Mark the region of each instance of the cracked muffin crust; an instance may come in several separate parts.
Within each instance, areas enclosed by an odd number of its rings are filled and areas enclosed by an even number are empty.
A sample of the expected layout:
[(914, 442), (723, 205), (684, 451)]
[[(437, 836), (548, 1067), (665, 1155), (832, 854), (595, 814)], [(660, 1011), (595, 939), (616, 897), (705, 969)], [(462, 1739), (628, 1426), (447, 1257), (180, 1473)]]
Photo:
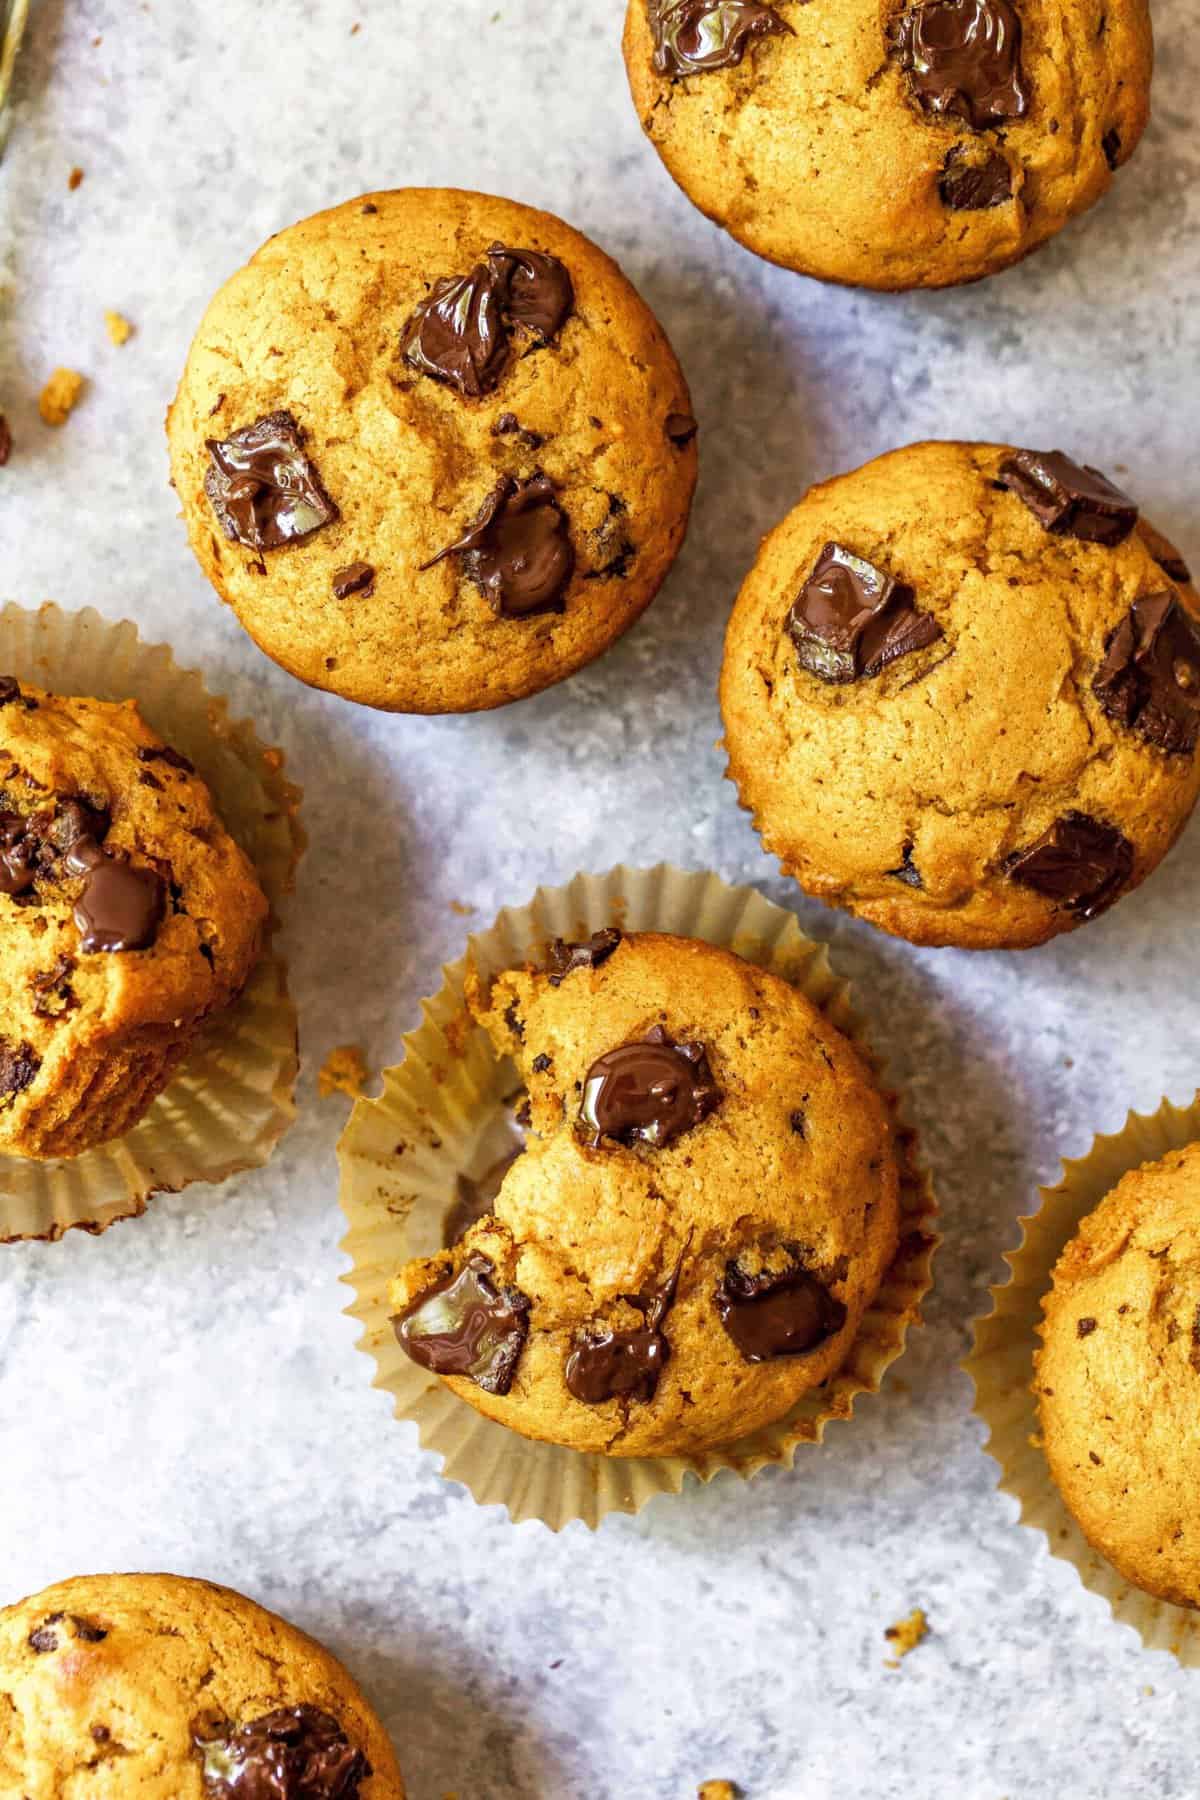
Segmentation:
[(821, 279), (882, 289), (938, 287), (979, 279), (1023, 258), (1102, 196), (1142, 135), (1148, 117), (1153, 48), (1147, 0), (774, 0), (628, 0), (623, 48), (633, 98), (644, 129), (674, 179), (701, 210), (758, 255)]
[(273, 237), (213, 300), (197, 333), (168, 423), (173, 475), (193, 548), (207, 576), (265, 652), (302, 680), (380, 709), (426, 713), (483, 710), (526, 696), (570, 675), (610, 646), (653, 600), (683, 540), (697, 473), (696, 426), (685, 381), (662, 329), (613, 260), (559, 219), (509, 201), (452, 189), (373, 193), (310, 218)]
[(547, 968), (506, 971), (488, 989), (469, 981), (468, 999), (501, 1055), (514, 1058), (530, 1096), (528, 1145), (505, 1172), (490, 1209), (448, 1251), (404, 1266), (390, 1285), (396, 1331), (406, 1352), (478, 1410), (528, 1437), (618, 1457), (685, 1454), (734, 1441), (777, 1419), (840, 1367), (898, 1247), (899, 1174), (886, 1108), (856, 1050), (793, 987), (724, 950), (686, 938), (611, 929), (576, 947), (556, 943)]
[(768, 849), (807, 892), (918, 944), (1016, 949), (1036, 945), (1097, 915), (1151, 874), (1185, 825), (1200, 790), (1200, 604), (1178, 552), (1140, 519), (1135, 504), (1104, 478), (1062, 455), (984, 445), (929, 442), (899, 450), (814, 488), (767, 538), (735, 604), (727, 635), (720, 691), (730, 774)]
[(92, 1800), (403, 1800), (403, 1784), (388, 1737), (351, 1675), (324, 1648), (293, 1626), (236, 1592), (205, 1581), (160, 1574), (119, 1574), (72, 1578), (0, 1611), (0, 1792), (27, 1800), (55, 1800), (84, 1792)]
[(1042, 1345), (1036, 1357), (1034, 1382), (1045, 1454), (1055, 1482), (1087, 1541), (1130, 1582), (1177, 1605), (1200, 1607), (1200, 1532), (1192, 1455), (1200, 1406), (1200, 1143), (1129, 1172), (1085, 1220), (1058, 1260), (1043, 1306)]
[(176, 1072), (204, 1020), (237, 998), (258, 958), (269, 907), (251, 863), (221, 825), (207, 788), (186, 758), (158, 738), (141, 719), (134, 701), (118, 704), (57, 696), (0, 676), (0, 1153), (47, 1159), (75, 1155), (129, 1130)]

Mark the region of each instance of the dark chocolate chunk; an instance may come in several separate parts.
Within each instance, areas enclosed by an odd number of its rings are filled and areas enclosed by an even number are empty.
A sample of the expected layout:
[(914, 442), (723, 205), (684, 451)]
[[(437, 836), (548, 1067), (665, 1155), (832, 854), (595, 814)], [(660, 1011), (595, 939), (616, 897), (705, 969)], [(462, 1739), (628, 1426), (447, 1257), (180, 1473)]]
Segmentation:
[(205, 440), (212, 464), (205, 477), (206, 491), (227, 539), (259, 552), (303, 542), (338, 517), (338, 509), (325, 490), (315, 468), (303, 448), (304, 434), (291, 413), (282, 409), (262, 417), (223, 440)]
[(699, 429), (697, 421), (690, 414), (674, 412), (667, 415), (664, 427), (665, 433), (669, 440), (681, 449), (696, 438)]
[(593, 1131), (593, 1148), (608, 1138), (627, 1145), (640, 1141), (661, 1148), (709, 1116), (724, 1098), (710, 1069), (704, 1044), (697, 1042), (674, 1043), (661, 1025), (655, 1025), (641, 1041), (624, 1044), (595, 1060), (585, 1079), (579, 1117)]
[(0, 708), (18, 701), (21, 697), (21, 691), (17, 680), (9, 675), (0, 675)]
[(201, 1759), (204, 1791), (213, 1800), (359, 1800), (361, 1786), (374, 1773), (363, 1752), (354, 1748), (337, 1719), (315, 1706), (304, 1704), (282, 1708), (240, 1726), (227, 1722), (205, 1729), (193, 1728), (193, 1741)]
[(378, 208), (376, 204), (372, 202), (365, 202), (361, 208), (362, 215), (374, 215), (378, 213)]
[(796, 647), (802, 667), (827, 683), (845, 683), (880, 674), (890, 663), (943, 637), (942, 629), (933, 616), (916, 608), (913, 590), (841, 545), (828, 542), (788, 614), (785, 627)]
[(532, 1073), (544, 1073), (552, 1067), (552, 1059), (547, 1053), (541, 1053), (534, 1058), (531, 1065)]
[(361, 561), (356, 561), (335, 572), (332, 578), (332, 590), (335, 598), (341, 600), (357, 594), (367, 599), (373, 592), (377, 572), (371, 564)]
[(104, 1641), (108, 1635), (108, 1630), (83, 1617), (76, 1615), (71, 1615), (71, 1623), (74, 1635), (78, 1640), (89, 1643), (96, 1643)]
[(449, 1274), (418, 1296), (393, 1322), (399, 1344), (413, 1361), (435, 1374), (467, 1376), (487, 1392), (502, 1396), (509, 1391), (528, 1333), (530, 1300), (518, 1290), (497, 1286), (492, 1260), (478, 1252), (471, 1254), (457, 1275)]
[(655, 46), (653, 62), (658, 73), (675, 77), (729, 69), (739, 65), (752, 42), (771, 35), (794, 35), (792, 28), (776, 11), (774, 6), (759, 0), (648, 0), (648, 15)]
[(137, 752), (138, 760), (144, 763), (161, 762), (182, 772), (189, 773), (195, 772), (193, 763), (184, 754), (169, 746), (160, 747), (140, 747)]
[(921, 0), (896, 18), (891, 32), (918, 103), (930, 113), (957, 116), (978, 131), (1027, 115), (1031, 96), (1021, 63), (1021, 21), (1010, 0)]
[(498, 417), (491, 429), (491, 434), (498, 437), (509, 436), (517, 436), (525, 448), (532, 450), (539, 448), (545, 440), (542, 434), (522, 426), (516, 414), (512, 412), (505, 412)]
[(402, 332), (403, 358), (408, 365), (423, 374), (452, 385), (463, 395), (476, 399), (495, 388), (509, 356), (509, 341), (502, 314), (502, 297), (490, 268), (482, 262), (465, 275), (438, 279), (427, 298), (420, 302)]
[(1080, 1317), (1077, 1321), (1077, 1337), (1082, 1338), (1088, 1336), (1097, 1329), (1097, 1321), (1094, 1316)]
[(1078, 465), (1060, 451), (1042, 452), (1021, 450), (1003, 464), (998, 475), (999, 484), (1015, 493), (1048, 531), (1111, 547), (1121, 544), (1131, 533), (1139, 518), (1137, 505), (1093, 467)]
[(73, 958), (61, 953), (52, 967), (33, 976), (29, 982), (34, 995), (33, 1010), (39, 1017), (57, 1017), (72, 1009), (77, 1003), (70, 981), (76, 965)]
[(564, 609), (563, 594), (574, 570), (575, 556), (569, 535), (567, 517), (555, 498), (552, 482), (541, 472), (521, 482), (504, 475), (461, 537), (422, 567), (429, 569), (450, 555), (460, 555), (466, 570), (499, 615), (516, 619)]
[(0, 812), (0, 894), (15, 896), (27, 893), (33, 886), (38, 870), (39, 839), (28, 829), (28, 822), (17, 814)]
[(63, 1615), (59, 1613), (54, 1615), (44, 1624), (33, 1631), (28, 1638), (29, 1647), (37, 1654), (48, 1654), (58, 1649), (58, 1634), (52, 1627), (63, 1619)]
[(661, 1326), (676, 1296), (682, 1257), (663, 1286), (646, 1294), (624, 1298), (643, 1315), (643, 1325), (629, 1329), (590, 1329), (584, 1332), (566, 1359), (564, 1374), (566, 1386), (575, 1398), (591, 1406), (618, 1398), (648, 1402), (652, 1400), (670, 1353), (670, 1346)]
[(1190, 569), (1180, 552), (1169, 540), (1143, 519), (1140, 523), (1140, 534), (1150, 554), (1171, 580), (1185, 585), (1191, 583), (1192, 578)]
[(1115, 128), (1110, 128), (1104, 135), (1102, 139), (1102, 149), (1110, 170), (1115, 172), (1120, 162), (1122, 143), (1120, 132)]
[(0, 1036), (0, 1105), (28, 1088), (36, 1078), (41, 1065), (41, 1060), (28, 1043), (15, 1043)]
[(1013, 191), (1012, 170), (1007, 158), (999, 151), (989, 151), (980, 158), (971, 157), (964, 145), (951, 149), (946, 158), (939, 184), (941, 200), (949, 209), (957, 211), (974, 211), (990, 209), (1011, 200)]
[(1072, 810), (1056, 821), (1035, 844), (1011, 857), (1005, 868), (1010, 878), (1076, 913), (1083, 920), (1094, 918), (1116, 901), (1133, 871), (1133, 845), (1115, 828)]
[(917, 890), (923, 889), (923, 878), (912, 860), (914, 846), (911, 841), (906, 841), (902, 847), (902, 856), (900, 865), (885, 872), (890, 876)]
[(555, 939), (551, 947), (549, 961), (550, 985), (557, 987), (568, 974), (581, 967), (598, 968), (616, 951), (622, 939), (621, 931), (610, 926), (596, 931), (584, 942), (567, 942), (560, 938)]
[(848, 1315), (845, 1307), (810, 1270), (798, 1263), (778, 1271), (764, 1270), (750, 1275), (736, 1260), (727, 1263), (725, 1274), (715, 1293), (716, 1309), (725, 1329), (746, 1362), (756, 1363), (780, 1357), (809, 1354), (842, 1329)]
[(1093, 681), (1093, 690), (1106, 714), (1137, 733), (1150, 744), (1169, 753), (1191, 753), (1200, 735), (1200, 627), (1184, 608), (1173, 590), (1140, 597), (1106, 643), (1106, 656)]
[(554, 339), (573, 310), (574, 294), (569, 272), (559, 259), (548, 254), (527, 249), (515, 249), (496, 242), (488, 251), (487, 262), (500, 295), (508, 324), (522, 327), (547, 344)]
[(496, 1162), (482, 1176), (474, 1180), (459, 1174), (456, 1183), (456, 1199), (446, 1214), (443, 1227), (443, 1244), (449, 1249), (462, 1238), (470, 1227), (491, 1213), (508, 1170), (522, 1153), (519, 1145)]
[(85, 953), (134, 951), (149, 947), (155, 941), (164, 906), (164, 886), (156, 870), (135, 866), (102, 849), (91, 836), (79, 837), (65, 854), (64, 865), (67, 874), (84, 876), (83, 886), (74, 906), (74, 920), (81, 934), (80, 948)]

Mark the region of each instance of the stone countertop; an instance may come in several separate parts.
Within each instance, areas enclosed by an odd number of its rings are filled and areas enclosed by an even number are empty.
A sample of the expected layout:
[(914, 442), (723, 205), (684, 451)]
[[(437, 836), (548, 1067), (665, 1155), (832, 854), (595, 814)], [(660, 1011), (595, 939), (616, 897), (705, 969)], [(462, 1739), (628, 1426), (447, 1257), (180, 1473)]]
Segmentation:
[[(1142, 1649), (998, 1496), (958, 1360), (1037, 1183), (1136, 1107), (1193, 1094), (1200, 1064), (1183, 1000), (1196, 973), (1197, 830), (1140, 894), (1088, 930), (1025, 956), (920, 953), (809, 903), (777, 877), (722, 780), (714, 684), (726, 611), (760, 536), (811, 481), (920, 436), (975, 436), (1071, 447), (1122, 480), (1193, 556), (1200, 239), (1200, 156), (1192, 120), (1200, 68), (1190, 0), (1159, 0), (1156, 124), (1111, 198), (1023, 267), (968, 291), (893, 297), (826, 289), (755, 261), (692, 211), (641, 138), (620, 67), (618, 0), (389, 7), (378, 0), (261, 0), (261, 4), (36, 0), (0, 182), (0, 394), (17, 446), (0, 480), (0, 598), (96, 606), (165, 641), (287, 748), (312, 840), (287, 929), (305, 1050), (300, 1120), (266, 1172), (157, 1201), (141, 1222), (0, 1254), (0, 1601), (82, 1569), (165, 1568), (213, 1577), (250, 1592), (325, 1638), (363, 1678), (396, 1738), (416, 1800), (679, 1800), (721, 1775), (758, 1800), (923, 1794), (978, 1798), (1196, 1793), (1195, 1678)], [(473, 921), (576, 869), (666, 858), (753, 882), (789, 905), (869, 999), (877, 1039), (907, 1091), (937, 1172), (947, 1237), (926, 1331), (852, 1425), (747, 1488), (728, 1476), (590, 1534), (518, 1528), (443, 1481), (371, 1383), (343, 1305), (334, 1150), (346, 1103), (315, 1098), (314, 1069), (334, 1043), (361, 1041), (374, 1069), (388, 1062)], [(701, 485), (692, 533), (667, 590), (617, 650), (563, 687), (492, 716), (434, 719), (378, 717), (299, 686), (259, 655), (199, 576), (168, 491), (161, 419), (205, 300), (267, 234), (302, 215), (368, 188), (407, 183), (480, 186), (561, 212), (615, 254), (661, 316), (685, 364), (703, 428)], [(61, 432), (40, 426), (35, 397), (60, 362), (88, 375), (86, 399)], [(898, 1670), (885, 1669), (884, 1628), (920, 1604), (932, 1634)], [(107, 341), (104, 308), (135, 323), (123, 349)]]

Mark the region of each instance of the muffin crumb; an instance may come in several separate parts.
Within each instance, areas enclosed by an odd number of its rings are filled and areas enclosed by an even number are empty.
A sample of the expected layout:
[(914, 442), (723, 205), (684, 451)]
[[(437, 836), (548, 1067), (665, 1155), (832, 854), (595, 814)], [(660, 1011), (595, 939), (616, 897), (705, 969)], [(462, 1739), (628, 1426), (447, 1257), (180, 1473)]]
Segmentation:
[(911, 1653), (928, 1635), (929, 1628), (926, 1614), (922, 1608), (916, 1608), (908, 1616), (885, 1629), (884, 1636), (890, 1642), (895, 1653), (893, 1657), (885, 1660), (885, 1666), (891, 1669), (898, 1669), (902, 1659)]
[(109, 310), (105, 311), (105, 323), (109, 339), (117, 347), (123, 346), (129, 339), (132, 334), (133, 328), (130, 322), (119, 312)]
[(80, 166), (74, 166), (70, 171), (68, 178), (68, 187), (71, 192), (76, 191), (82, 183), (85, 177), (85, 172)]
[(45, 385), (39, 399), (39, 412), (43, 422), (49, 426), (58, 427), (64, 424), (78, 403), (84, 386), (84, 378), (76, 371), (60, 366), (53, 373)]
[(742, 1790), (733, 1783), (726, 1780), (709, 1780), (701, 1783), (697, 1791), (697, 1800), (741, 1800)]
[(328, 1054), (318, 1074), (318, 1094), (325, 1097), (340, 1091), (353, 1099), (361, 1098), (369, 1073), (363, 1052), (359, 1045), (350, 1044), (333, 1048)]

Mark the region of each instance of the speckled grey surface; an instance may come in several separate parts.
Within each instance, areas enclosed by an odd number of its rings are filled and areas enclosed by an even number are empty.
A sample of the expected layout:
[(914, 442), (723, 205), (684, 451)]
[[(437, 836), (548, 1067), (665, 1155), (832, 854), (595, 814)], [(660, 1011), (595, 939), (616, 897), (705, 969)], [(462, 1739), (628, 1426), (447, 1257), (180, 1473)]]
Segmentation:
[[(0, 1601), (81, 1569), (163, 1567), (223, 1579), (264, 1599), (326, 1638), (364, 1679), (394, 1732), (417, 1800), (670, 1800), (721, 1774), (759, 1800), (835, 1795), (1194, 1795), (1196, 1678), (1141, 1650), (997, 1497), (957, 1361), (1034, 1183), (1126, 1113), (1197, 1087), (1194, 903), (1200, 836), (1195, 830), (1143, 892), (1087, 931), (1021, 958), (912, 951), (810, 905), (778, 879), (722, 781), (714, 687), (724, 617), (759, 536), (811, 481), (919, 435), (984, 435), (1072, 449), (1119, 475), (1193, 555), (1200, 162), (1191, 115), (1200, 71), (1190, 0), (1160, 0), (1156, 124), (1110, 200), (1022, 269), (968, 292), (886, 299), (824, 289), (758, 264), (690, 210), (641, 139), (619, 64), (617, 0), (388, 7), (382, 0), (260, 0), (260, 4), (37, 0), (0, 187), (0, 397), (18, 446), (0, 481), (0, 598), (95, 605), (165, 640), (287, 747), (313, 839), (288, 931), (306, 1053), (300, 1121), (267, 1172), (168, 1200), (102, 1239), (9, 1249), (0, 1260)], [(715, 1484), (588, 1534), (513, 1527), (445, 1483), (371, 1386), (342, 1305), (333, 1150), (345, 1103), (315, 1100), (313, 1069), (333, 1042), (361, 1040), (374, 1067), (388, 1061), (467, 929), (452, 900), (486, 923), (498, 906), (583, 867), (663, 858), (757, 882), (825, 940), (869, 1003), (935, 1161), (948, 1236), (927, 1327), (881, 1395), (789, 1473)], [(561, 689), (494, 716), (433, 721), (375, 717), (299, 687), (258, 655), (193, 567), (167, 485), (161, 418), (207, 296), (273, 229), (362, 189), (411, 182), (485, 187), (560, 211), (616, 254), (659, 312), (686, 366), (705, 436), (693, 533), (668, 588), (639, 628), (606, 659)], [(61, 433), (39, 425), (35, 394), (58, 362), (90, 377), (85, 403)], [(883, 1627), (919, 1603), (933, 1633), (896, 1673), (884, 1669)], [(103, 308), (121, 309), (138, 329), (120, 351), (104, 337)]]

